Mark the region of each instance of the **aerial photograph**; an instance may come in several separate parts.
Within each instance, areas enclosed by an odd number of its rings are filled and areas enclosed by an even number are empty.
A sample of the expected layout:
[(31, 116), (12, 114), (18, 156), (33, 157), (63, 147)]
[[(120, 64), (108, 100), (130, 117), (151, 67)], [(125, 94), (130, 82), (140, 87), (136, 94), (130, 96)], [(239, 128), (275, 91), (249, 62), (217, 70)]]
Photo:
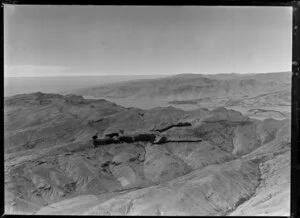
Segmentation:
[(292, 7), (284, 6), (168, 6), (22, 5), (4, 4), (4, 198), (5, 214), (32, 215), (187, 216), (290, 216), (291, 178), (291, 103), (292, 53)]

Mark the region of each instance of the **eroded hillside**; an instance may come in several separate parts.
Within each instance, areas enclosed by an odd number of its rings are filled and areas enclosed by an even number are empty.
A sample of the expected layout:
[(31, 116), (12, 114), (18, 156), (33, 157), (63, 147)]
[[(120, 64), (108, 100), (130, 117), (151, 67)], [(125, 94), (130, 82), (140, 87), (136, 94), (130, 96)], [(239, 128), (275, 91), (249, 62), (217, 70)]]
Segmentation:
[(204, 75), (198, 74), (184, 75), (186, 74), (172, 76), (164, 78), (147, 80), (139, 80), (121, 83), (78, 90), (77, 93), (81, 95), (85, 95), (99, 97), (126, 98), (131, 97), (164, 97), (173, 98), (178, 100), (193, 99), (201, 97), (224, 97), (230, 95), (237, 96), (258, 94), (263, 93), (277, 91), (290, 87), (291, 83), (291, 73), (287, 72), (280, 73), (257, 74), (241, 75), (237, 74), (217, 75)]
[(226, 107), (240, 112), (249, 117), (256, 119), (272, 118), (277, 119), (283, 119), (290, 118), (291, 104), (291, 72), (280, 72), (278, 73), (238, 74), (217, 74), (213, 75), (195, 74), (181, 74), (158, 79), (146, 80), (139, 80), (121, 83), (75, 90), (71, 92), (90, 98), (105, 98), (105, 99), (126, 107), (134, 107), (146, 109), (151, 109), (155, 107), (165, 107), (172, 106), (187, 111), (202, 108), (207, 108), (211, 110), (217, 107)]
[[(147, 110), (132, 108), (126, 108), (104, 100), (88, 100), (76, 95), (63, 96), (55, 94), (34, 93), (5, 98), (5, 207), (6, 213), (114, 215), (253, 215), (251, 208), (259, 214), (271, 213), (277, 215), (288, 214), (289, 210), (287, 202), (279, 203), (289, 195), (289, 183), (290, 121), (289, 119), (279, 120), (274, 119), (256, 120), (243, 115), (239, 112), (221, 107), (213, 110), (201, 109), (186, 111), (172, 107), (158, 107)], [(119, 133), (123, 135), (152, 134), (159, 138), (165, 137), (167, 140), (157, 143), (139, 141), (131, 143), (122, 142), (94, 147), (92, 137), (97, 134), (100, 138), (111, 133)], [(276, 201), (279, 209), (275, 209), (272, 201)]]

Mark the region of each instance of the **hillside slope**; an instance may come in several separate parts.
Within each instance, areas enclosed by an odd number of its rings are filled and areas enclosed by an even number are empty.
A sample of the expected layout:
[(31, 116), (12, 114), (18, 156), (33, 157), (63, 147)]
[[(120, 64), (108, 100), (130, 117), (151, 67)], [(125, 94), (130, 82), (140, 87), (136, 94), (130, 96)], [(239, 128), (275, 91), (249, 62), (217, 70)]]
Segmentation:
[[(5, 99), (5, 209), (6, 213), (47, 214), (156, 215), (226, 215), (235, 214), (252, 215), (244, 204), (248, 204), (253, 207), (270, 192), (280, 192), (283, 198), (288, 195), (289, 178), (282, 180), (278, 179), (290, 169), (287, 164), (280, 165), (274, 163), (278, 160), (285, 164), (289, 159), (290, 143), (290, 119), (278, 120), (273, 119), (255, 120), (243, 115), (239, 112), (221, 107), (213, 110), (201, 109), (186, 111), (173, 107), (159, 107), (148, 110), (123, 107), (105, 100), (87, 100), (80, 96), (37, 93), (18, 95)], [(124, 135), (145, 133), (154, 134), (158, 137), (165, 137), (169, 140), (159, 144), (148, 142), (109, 144), (97, 147), (93, 145), (92, 137), (97, 133), (99, 138), (110, 133), (119, 133), (121, 129)], [(271, 210), (272, 204), (265, 203), (259, 210), (261, 214)], [(287, 214), (289, 210), (284, 202), (276, 204), (283, 209), (277, 213)], [(181, 123), (189, 123), (189, 125), (178, 125)]]
[(103, 97), (116, 98), (120, 98), (161, 97), (179, 100), (190, 99), (194, 99), (206, 97), (222, 97), (230, 95), (235, 96), (249, 95), (250, 96), (257, 95), (261, 93), (276, 91), (286, 89), (291, 86), (291, 73), (287, 72), (282, 73), (254, 74), (238, 75), (240, 74), (217, 75), (196, 75), (198, 74), (184, 75), (186, 74), (172, 76), (164, 78), (147, 80), (139, 80), (104, 86), (90, 88), (79, 90), (75, 93), (85, 96)]

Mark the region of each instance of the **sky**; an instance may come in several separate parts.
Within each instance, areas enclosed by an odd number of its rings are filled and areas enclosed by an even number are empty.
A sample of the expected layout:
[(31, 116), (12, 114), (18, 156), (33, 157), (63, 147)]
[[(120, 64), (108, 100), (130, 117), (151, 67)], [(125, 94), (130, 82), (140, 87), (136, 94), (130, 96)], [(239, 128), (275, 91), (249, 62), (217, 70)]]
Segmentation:
[(4, 5), (4, 77), (33, 76), (63, 76), (86, 75), (133, 75), (197, 73), (202, 74), (237, 73), (259, 73), (291, 71), (292, 53), (292, 7), (251, 7), (229, 6), (78, 6)]

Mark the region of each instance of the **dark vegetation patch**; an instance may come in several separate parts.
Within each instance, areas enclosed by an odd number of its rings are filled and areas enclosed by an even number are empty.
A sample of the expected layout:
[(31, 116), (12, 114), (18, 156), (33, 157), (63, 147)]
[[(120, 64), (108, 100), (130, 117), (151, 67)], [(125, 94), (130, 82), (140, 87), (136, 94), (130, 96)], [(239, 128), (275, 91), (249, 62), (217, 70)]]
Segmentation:
[(133, 143), (134, 142), (134, 138), (131, 136), (127, 136), (123, 135), (124, 136), (120, 136), (118, 139), (118, 141), (121, 143), (125, 143), (123, 142), (128, 143)]
[(135, 135), (133, 138), (135, 142), (149, 142), (153, 143), (155, 141), (156, 137), (154, 134), (137, 134), (139, 135)]
[(192, 126), (192, 124), (188, 122), (182, 122), (184, 123), (180, 123), (172, 125), (169, 126), (161, 129), (154, 130), (154, 131), (163, 132), (170, 129), (174, 127), (183, 127)]
[(96, 147), (99, 145), (115, 144), (119, 144), (120, 142), (120, 140), (118, 140), (111, 138), (106, 138), (102, 139), (94, 139), (94, 140), (93, 142)]
[(112, 161), (107, 161), (100, 166), (103, 168), (108, 167), (111, 162)]
[(114, 137), (119, 137), (119, 133), (109, 133), (111, 134), (106, 134), (105, 137), (113, 138)]

